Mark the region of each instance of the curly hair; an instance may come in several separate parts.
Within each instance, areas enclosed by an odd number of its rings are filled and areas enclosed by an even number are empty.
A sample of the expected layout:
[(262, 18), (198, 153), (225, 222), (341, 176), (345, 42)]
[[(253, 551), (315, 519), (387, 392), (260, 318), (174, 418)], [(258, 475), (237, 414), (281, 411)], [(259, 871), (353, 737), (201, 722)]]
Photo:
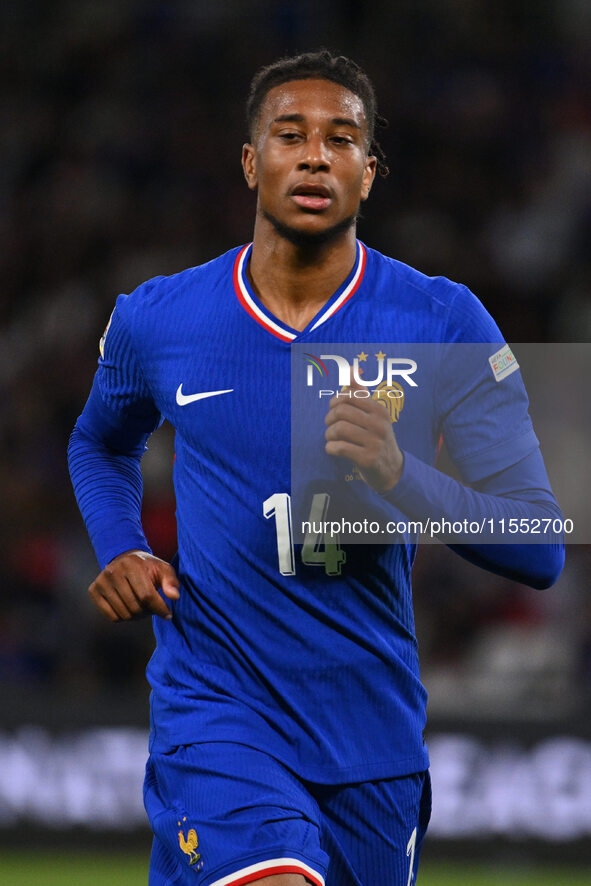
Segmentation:
[(252, 139), (257, 123), (262, 104), (269, 91), (276, 86), (295, 80), (314, 79), (324, 79), (342, 86), (360, 98), (364, 108), (367, 123), (369, 139), (369, 154), (376, 157), (378, 173), (384, 177), (389, 173), (384, 152), (375, 136), (375, 128), (388, 126), (387, 120), (378, 114), (376, 98), (373, 84), (365, 72), (352, 60), (344, 56), (334, 56), (329, 50), (323, 49), (282, 58), (271, 64), (260, 69), (255, 75), (251, 83), (246, 106), (246, 113), (249, 130)]

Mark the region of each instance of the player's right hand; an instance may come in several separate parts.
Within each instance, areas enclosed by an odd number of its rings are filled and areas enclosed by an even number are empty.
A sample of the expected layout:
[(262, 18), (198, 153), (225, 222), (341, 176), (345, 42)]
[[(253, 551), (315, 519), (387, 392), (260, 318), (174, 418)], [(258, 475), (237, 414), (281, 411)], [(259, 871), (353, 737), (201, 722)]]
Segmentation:
[(172, 619), (172, 613), (159, 592), (159, 587), (166, 597), (172, 600), (179, 598), (179, 582), (174, 568), (168, 563), (144, 551), (136, 550), (122, 553), (116, 557), (106, 566), (89, 587), (89, 595), (100, 612), (113, 622), (126, 621), (143, 617), (149, 614), (155, 614), (165, 619)]

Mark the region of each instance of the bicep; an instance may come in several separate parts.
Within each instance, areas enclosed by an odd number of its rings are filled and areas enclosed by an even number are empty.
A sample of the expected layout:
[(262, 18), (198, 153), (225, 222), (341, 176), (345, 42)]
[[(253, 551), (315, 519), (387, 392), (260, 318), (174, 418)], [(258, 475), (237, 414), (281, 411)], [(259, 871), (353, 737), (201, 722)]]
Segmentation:
[(90, 394), (76, 427), (90, 441), (111, 451), (142, 456), (148, 436), (162, 423), (160, 413), (154, 401), (135, 349), (129, 327), (124, 317), (126, 297), (121, 295), (100, 343), (100, 358)]
[(97, 373), (88, 399), (82, 413), (76, 423), (76, 428), (88, 440), (100, 448), (106, 449), (112, 452), (141, 457), (145, 449), (148, 438), (161, 422), (161, 416), (156, 408), (144, 405), (141, 410), (128, 408), (116, 410), (104, 400), (100, 388), (99, 373)]

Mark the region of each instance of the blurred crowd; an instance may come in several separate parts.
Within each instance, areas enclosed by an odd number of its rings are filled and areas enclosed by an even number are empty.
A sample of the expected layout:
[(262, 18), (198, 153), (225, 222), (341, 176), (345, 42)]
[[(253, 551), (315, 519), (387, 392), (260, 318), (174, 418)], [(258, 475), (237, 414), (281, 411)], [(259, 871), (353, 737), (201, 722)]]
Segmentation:
[[(129, 291), (148, 277), (201, 263), (250, 238), (255, 200), (244, 184), (238, 158), (245, 136), (244, 101), (253, 71), (282, 54), (325, 45), (355, 57), (375, 81), (380, 110), (390, 123), (378, 136), (388, 156), (390, 178), (377, 182), (359, 227), (362, 240), (430, 274), (443, 274), (470, 286), (494, 315), (509, 341), (590, 341), (591, 324), (591, 7), (582, 0), (541, 0), (537, 4), (497, 0), (313, 1), (309, 0), (219, 0), (214, 4), (199, 0), (53, 0), (8, 0), (1, 8), (0, 215), (5, 246), (0, 257), (0, 537), (3, 554), (0, 584), (0, 697), (40, 690), (62, 698), (83, 685), (86, 695), (140, 687), (152, 642), (148, 625), (111, 627), (92, 613), (85, 591), (97, 568), (72, 496), (64, 460), (68, 435), (90, 389), (100, 337), (118, 293)], [(591, 715), (591, 606), (586, 596), (591, 577), (591, 549), (573, 546), (558, 589), (541, 594), (475, 570), (441, 547), (423, 549), (416, 567), (416, 609), (424, 672), (435, 709), (443, 714), (502, 710), (563, 711), (566, 704), (584, 704)], [(171, 433), (164, 428), (154, 440), (146, 470), (145, 523), (154, 550), (165, 558), (174, 554), (174, 505), (170, 488)]]

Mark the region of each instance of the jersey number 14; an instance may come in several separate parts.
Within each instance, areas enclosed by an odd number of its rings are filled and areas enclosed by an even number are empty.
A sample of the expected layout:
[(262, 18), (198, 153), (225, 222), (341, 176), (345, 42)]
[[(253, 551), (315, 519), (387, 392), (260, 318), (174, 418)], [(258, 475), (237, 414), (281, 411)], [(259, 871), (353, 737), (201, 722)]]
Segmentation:
[[(315, 532), (313, 528), (317, 527), (322, 530), (326, 522), (330, 496), (324, 492), (313, 495), (308, 522), (308, 529), (305, 535), (301, 553), (302, 562), (307, 565), (316, 565), (323, 566), (327, 575), (340, 575), (342, 566), (346, 561), (346, 554), (340, 546), (338, 535), (326, 533), (322, 531)], [(283, 575), (295, 575), (295, 554), (293, 538), (291, 498), (288, 493), (274, 493), (263, 504), (263, 513), (265, 518), (275, 517), (279, 572)]]

